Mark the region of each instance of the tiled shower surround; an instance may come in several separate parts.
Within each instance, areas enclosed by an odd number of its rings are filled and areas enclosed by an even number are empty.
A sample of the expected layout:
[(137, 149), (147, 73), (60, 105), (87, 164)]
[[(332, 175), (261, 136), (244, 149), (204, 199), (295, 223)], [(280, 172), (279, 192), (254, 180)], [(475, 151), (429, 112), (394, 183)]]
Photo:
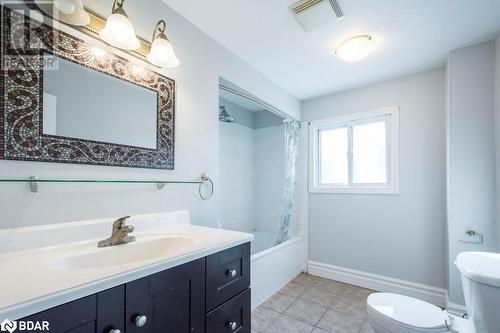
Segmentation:
[[(226, 123), (220, 122), (220, 182), (221, 186), (220, 195), (223, 207), (221, 211), (221, 223), (224, 228), (242, 231), (251, 231), (255, 229), (266, 232), (277, 233), (279, 229), (283, 210), (284, 183), (285, 179), (284, 124), (272, 124), (273, 126), (255, 128), (236, 123)], [(232, 109), (228, 106), (228, 111), (231, 115)]]
[(252, 333), (374, 333), (367, 320), (366, 299), (374, 291), (347, 284), (310, 275), (303, 273), (252, 312)]

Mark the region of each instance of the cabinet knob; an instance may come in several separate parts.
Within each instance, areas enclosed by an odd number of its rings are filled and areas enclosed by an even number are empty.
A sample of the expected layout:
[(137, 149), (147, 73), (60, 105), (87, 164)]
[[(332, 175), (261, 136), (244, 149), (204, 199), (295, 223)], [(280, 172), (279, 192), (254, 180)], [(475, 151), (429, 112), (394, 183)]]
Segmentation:
[(233, 321), (229, 322), (227, 324), (228, 328), (229, 327), (234, 331), (237, 327), (237, 323)]
[(138, 327), (142, 327), (146, 324), (147, 320), (147, 317), (144, 315), (138, 315), (135, 319), (135, 325)]
[(121, 330), (117, 329), (112, 329), (108, 332), (111, 333), (121, 333)]
[(237, 273), (238, 272), (234, 269), (229, 270), (229, 268), (226, 272), (227, 275), (232, 277), (236, 277)]

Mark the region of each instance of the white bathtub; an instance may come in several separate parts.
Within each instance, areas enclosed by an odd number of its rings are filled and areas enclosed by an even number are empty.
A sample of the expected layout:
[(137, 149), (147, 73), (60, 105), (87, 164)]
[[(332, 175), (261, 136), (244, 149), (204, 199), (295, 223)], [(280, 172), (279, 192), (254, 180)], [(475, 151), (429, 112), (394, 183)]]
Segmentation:
[(251, 270), (252, 310), (262, 303), (283, 287), (301, 272), (305, 270), (305, 243), (303, 238), (299, 237), (294, 237), (279, 245), (273, 246), (276, 239), (276, 234), (263, 232), (253, 232), (255, 239), (252, 243)]

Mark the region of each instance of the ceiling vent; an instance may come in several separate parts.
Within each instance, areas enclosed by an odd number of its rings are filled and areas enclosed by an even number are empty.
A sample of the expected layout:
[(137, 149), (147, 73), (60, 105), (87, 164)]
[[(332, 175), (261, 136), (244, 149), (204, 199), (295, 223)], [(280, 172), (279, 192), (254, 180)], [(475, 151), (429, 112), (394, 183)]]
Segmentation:
[(343, 18), (344, 14), (338, 0), (302, 0), (290, 6), (290, 9), (299, 23), (307, 33), (319, 27), (335, 20)]

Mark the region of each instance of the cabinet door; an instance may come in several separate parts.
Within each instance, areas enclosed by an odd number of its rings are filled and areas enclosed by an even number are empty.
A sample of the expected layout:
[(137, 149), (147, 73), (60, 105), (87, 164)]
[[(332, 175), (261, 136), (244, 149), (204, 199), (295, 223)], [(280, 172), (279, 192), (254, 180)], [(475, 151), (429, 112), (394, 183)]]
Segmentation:
[[(55, 333), (108, 333), (116, 329), (124, 333), (124, 284), (117, 287), (55, 307), (20, 320), (25, 321), (40, 322), (47, 321), (49, 324), (49, 331)], [(40, 332), (40, 330), (24, 330), (24, 332)]]
[[(49, 330), (53, 333), (76, 333), (83, 332), (92, 333), (96, 332), (96, 307), (97, 295), (92, 295), (66, 304), (64, 304), (53, 308), (22, 319), (22, 321), (40, 322), (40, 323), (45, 321), (49, 323)], [(41, 332), (38, 330), (26, 330), (23, 332)]]
[(97, 294), (97, 312), (96, 333), (107, 333), (119, 330), (124, 333), (125, 329), (125, 285), (121, 285), (110, 289), (106, 290)]
[(132, 282), (126, 284), (126, 324), (126, 333), (204, 333), (205, 303), (205, 259), (202, 258)]

